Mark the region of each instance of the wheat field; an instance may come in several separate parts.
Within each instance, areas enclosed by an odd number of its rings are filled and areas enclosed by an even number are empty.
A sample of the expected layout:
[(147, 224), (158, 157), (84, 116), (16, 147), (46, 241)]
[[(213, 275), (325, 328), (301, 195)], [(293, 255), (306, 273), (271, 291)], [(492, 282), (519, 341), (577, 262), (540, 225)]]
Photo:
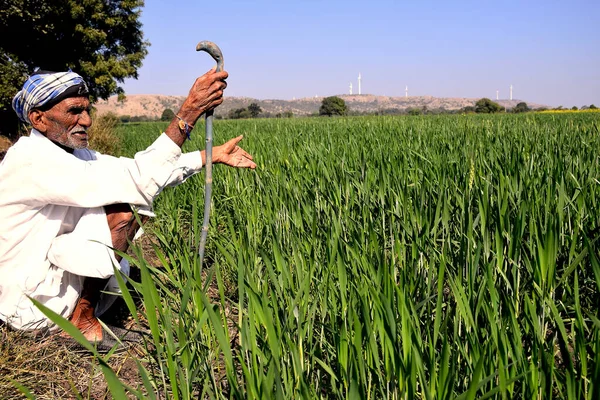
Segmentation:
[[(134, 297), (139, 295), (138, 319), (152, 332), (146, 358), (138, 364), (143, 383), (139, 388), (124, 387), (108, 370), (104, 371), (115, 396), (128, 391), (130, 396), (175, 399), (202, 398), (501, 399), (597, 399), (600, 391), (594, 384), (600, 380), (600, 260), (600, 118), (599, 114), (556, 114), (268, 119), (214, 122), (217, 145), (240, 134), (246, 135), (241, 145), (255, 157), (256, 171), (214, 167), (213, 205), (206, 260), (202, 269), (197, 254), (203, 206), (203, 173), (176, 188), (164, 190), (155, 204), (157, 216), (147, 230), (155, 241), (151, 250), (135, 246), (131, 262), (140, 269), (141, 277), (123, 297), (134, 312)], [(166, 124), (121, 125), (123, 155), (130, 156), (153, 141)], [(203, 129), (198, 123), (186, 151), (204, 148)]]

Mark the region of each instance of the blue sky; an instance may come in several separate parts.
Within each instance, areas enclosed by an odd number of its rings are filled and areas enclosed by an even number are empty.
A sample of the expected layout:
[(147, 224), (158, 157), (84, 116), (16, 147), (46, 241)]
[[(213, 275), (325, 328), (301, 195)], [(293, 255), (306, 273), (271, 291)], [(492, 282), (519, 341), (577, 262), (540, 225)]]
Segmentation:
[(572, 107), (600, 103), (600, 1), (413, 1), (409, 2), (377, 0), (365, 1), (226, 1), (204, 2), (185, 0), (162, 1), (146, 0), (141, 19), (145, 37), (152, 45), (136, 80), (128, 79), (123, 86), (127, 94), (153, 94), (186, 95), (196, 77), (207, 71), (214, 63), (206, 53), (197, 53), (194, 48), (200, 40), (210, 40), (219, 45), (224, 54), (225, 68), (230, 74), (226, 96), (244, 96), (262, 99), (286, 99), (347, 94), (351, 81), (357, 94), (357, 75), (362, 73), (362, 94), (403, 96), (406, 84), (410, 95), (430, 95), (438, 97), (487, 97), (495, 99), (497, 89), (501, 99), (509, 97), (509, 85), (513, 85), (513, 98), (546, 105)]

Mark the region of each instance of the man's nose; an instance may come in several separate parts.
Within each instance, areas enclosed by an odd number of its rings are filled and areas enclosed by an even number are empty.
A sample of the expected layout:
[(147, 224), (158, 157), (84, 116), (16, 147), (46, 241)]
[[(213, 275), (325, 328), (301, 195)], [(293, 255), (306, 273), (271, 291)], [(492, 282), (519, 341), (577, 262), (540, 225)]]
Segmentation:
[(79, 124), (87, 128), (89, 128), (92, 124), (92, 119), (88, 111), (83, 111), (80, 115), (78, 120)]

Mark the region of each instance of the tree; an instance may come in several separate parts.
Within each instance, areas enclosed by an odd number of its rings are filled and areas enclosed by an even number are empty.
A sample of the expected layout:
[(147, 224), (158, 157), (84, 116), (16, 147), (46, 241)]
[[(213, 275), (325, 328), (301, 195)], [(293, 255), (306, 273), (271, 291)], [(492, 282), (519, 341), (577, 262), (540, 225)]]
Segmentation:
[(240, 108), (236, 109), (233, 109), (229, 111), (228, 116), (229, 119), (242, 119), (249, 118), (252, 116), (251, 115), (247, 108)]
[(329, 116), (338, 115), (342, 116), (347, 114), (347, 107), (344, 100), (336, 96), (330, 96), (332, 97), (327, 97), (323, 99), (319, 111), (319, 115), (325, 115)]
[(275, 118), (293, 118), (294, 115), (292, 111), (287, 110), (282, 113), (277, 113), (275, 114)]
[(578, 107), (577, 106), (573, 106), (571, 109), (571, 110), (576, 111), (578, 110)]
[(252, 103), (248, 106), (248, 110), (252, 118), (256, 118), (262, 111), (261, 107), (256, 103)]
[(81, 75), (88, 82), (91, 100), (106, 99), (115, 93), (123, 97), (124, 90), (117, 84), (123, 82), (125, 78), (137, 78), (137, 71), (147, 53), (148, 42), (144, 42), (139, 19), (144, 0), (90, 0), (83, 2), (75, 0), (4, 0), (0, 15), (0, 132), (13, 135), (18, 124), (16, 116), (11, 107), (12, 98), (20, 89), (27, 77), (38, 67), (43, 70), (60, 71), (71, 69)]
[(171, 121), (174, 117), (175, 119), (175, 113), (170, 109), (165, 109), (162, 114), (161, 117), (161, 121)]
[(514, 107), (512, 111), (515, 113), (521, 113), (530, 111), (530, 109), (526, 103), (524, 102), (520, 102)]
[(494, 102), (488, 98), (483, 98), (479, 100), (478, 100), (475, 105), (475, 112), (478, 113), (494, 113), (499, 112), (504, 110), (504, 107), (500, 106), (499, 104)]
[(593, 104), (592, 103), (589, 107), (589, 109), (597, 109), (597, 107)]

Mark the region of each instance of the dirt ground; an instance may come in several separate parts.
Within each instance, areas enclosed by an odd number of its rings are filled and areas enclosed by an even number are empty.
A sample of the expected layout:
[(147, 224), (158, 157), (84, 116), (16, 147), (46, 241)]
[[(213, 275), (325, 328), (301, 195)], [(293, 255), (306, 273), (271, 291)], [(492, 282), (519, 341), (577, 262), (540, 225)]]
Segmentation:
[[(4, 326), (0, 326), (0, 399), (11, 399), (26, 398), (15, 386), (16, 382), (30, 390), (36, 399), (106, 399), (110, 398), (105, 379), (99, 368), (96, 360), (86, 351), (72, 349), (66, 344), (51, 337), (35, 340)], [(143, 349), (135, 345), (120, 351), (109, 360), (109, 364), (117, 374), (122, 381), (134, 387), (138, 387), (140, 382), (134, 358), (142, 354)]]

